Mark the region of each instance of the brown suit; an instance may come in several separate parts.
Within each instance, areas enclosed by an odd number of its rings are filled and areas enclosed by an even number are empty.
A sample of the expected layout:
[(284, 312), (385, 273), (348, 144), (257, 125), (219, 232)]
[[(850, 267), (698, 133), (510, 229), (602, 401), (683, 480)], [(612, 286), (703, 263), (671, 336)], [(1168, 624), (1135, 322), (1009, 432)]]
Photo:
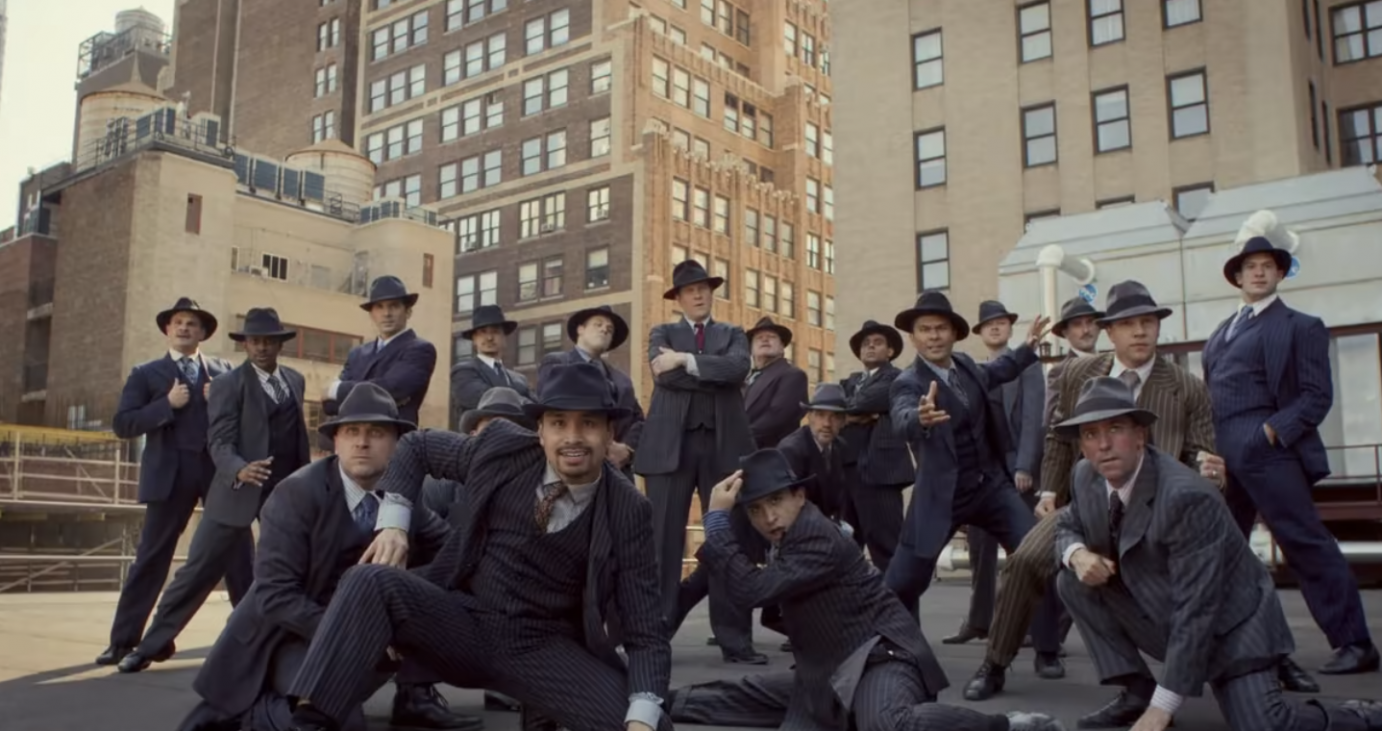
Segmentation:
[[(1058, 510), (1046, 516), (1027, 536), (1003, 567), (987, 652), (989, 662), (1006, 668), (1020, 649), (1023, 637), (1048, 585), (1059, 570), (1054, 551)], [(1152, 445), (1196, 469), (1198, 451), (1215, 452), (1211, 402), (1204, 382), (1168, 360), (1158, 357), (1136, 400), (1139, 407), (1158, 415), (1149, 430)], [(1058, 423), (1073, 411), (1083, 384), (1092, 378), (1110, 375), (1115, 355), (1108, 353), (1066, 361), (1054, 388), (1059, 394), (1049, 422)], [(1042, 468), (1042, 491), (1056, 493), (1056, 505), (1061, 509), (1069, 503), (1073, 470), (1080, 457), (1077, 443), (1059, 438), (1048, 428)]]

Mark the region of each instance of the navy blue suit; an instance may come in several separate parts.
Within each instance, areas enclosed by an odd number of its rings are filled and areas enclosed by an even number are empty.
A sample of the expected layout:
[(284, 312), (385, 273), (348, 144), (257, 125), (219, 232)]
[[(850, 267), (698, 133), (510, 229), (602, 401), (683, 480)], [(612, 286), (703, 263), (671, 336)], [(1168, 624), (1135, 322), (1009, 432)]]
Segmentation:
[[(1327, 455), (1317, 429), (1331, 408), (1333, 399), (1328, 330), (1319, 318), (1295, 311), (1277, 299), (1259, 313), (1238, 323), (1230, 339), (1227, 334), (1236, 315), (1222, 322), (1207, 342), (1203, 354), (1204, 373), (1214, 409), (1215, 442), (1227, 465), (1228, 483), (1225, 496), (1238, 527), (1247, 535), (1259, 512), (1300, 581), (1302, 593), (1313, 616), (1333, 648), (1370, 641), (1356, 582), (1335, 540), (1320, 519), (1311, 494), (1313, 485), (1330, 474)], [(1276, 435), (1276, 444), (1270, 443), (1263, 425), (1270, 425)]]
[(329, 416), (336, 416), (339, 404), (344, 401), (354, 386), (361, 382), (372, 382), (389, 392), (397, 404), (400, 418), (417, 424), (421, 405), (429, 387), (437, 359), (436, 349), (433, 344), (419, 337), (410, 329), (398, 335), (380, 351), (377, 339), (358, 346), (350, 351), (334, 399), (322, 402), (323, 412)]

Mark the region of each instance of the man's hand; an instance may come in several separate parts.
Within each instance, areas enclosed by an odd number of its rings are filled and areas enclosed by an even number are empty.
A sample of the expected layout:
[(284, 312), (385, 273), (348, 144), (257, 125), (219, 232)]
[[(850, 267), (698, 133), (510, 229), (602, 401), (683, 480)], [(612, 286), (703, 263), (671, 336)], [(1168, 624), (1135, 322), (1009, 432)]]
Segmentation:
[(1024, 493), (1029, 492), (1033, 486), (1033, 480), (1031, 475), (1024, 471), (1018, 470), (1014, 476), (1014, 482), (1016, 487), (1019, 492)]
[(641, 722), (635, 721), (631, 721), (626, 726), (627, 731), (654, 731), (653, 728)]
[(1055, 510), (1055, 500), (1054, 496), (1042, 496), (1034, 509), (1035, 516), (1039, 519), (1044, 518)]
[(1165, 711), (1158, 708), (1149, 706), (1143, 714), (1131, 728), (1130, 731), (1165, 731), (1169, 726), (1173, 717)]
[(394, 662), (398, 662), (402, 660), (402, 655), (396, 649), (389, 645), (386, 649), (386, 653), (389, 659)]
[(392, 566), (400, 568), (406, 568), (409, 546), (407, 533), (402, 530), (394, 528), (387, 528), (380, 531), (360, 559), (359, 564), (379, 564)]
[(926, 395), (921, 398), (918, 405), (918, 418), (920, 425), (925, 429), (948, 421), (949, 417), (947, 413), (936, 408), (935, 401), (938, 394), (938, 381), (933, 380)]
[(1048, 316), (1039, 315), (1034, 318), (1029, 327), (1026, 343), (1030, 348), (1035, 349), (1039, 346), (1040, 341), (1044, 338), (1048, 331), (1052, 319)]
[(167, 398), (173, 409), (181, 409), (190, 401), (190, 392), (187, 385), (175, 379), (167, 397)]
[(615, 466), (621, 469), (628, 463), (633, 451), (625, 444), (619, 442), (615, 442), (610, 445), (607, 454), (607, 459), (612, 462)]
[(1202, 476), (1214, 483), (1222, 490), (1226, 485), (1226, 465), (1222, 457), (1201, 450), (1197, 455), (1199, 463), (1199, 471)]
[(327, 384), (323, 389), (321, 399), (324, 401), (329, 400), (333, 400), (332, 391), (339, 383), (339, 381), (334, 381)]
[(265, 459), (251, 462), (237, 472), (236, 479), (241, 483), (250, 484), (261, 487), (270, 474), (270, 465), (274, 458), (270, 457)]
[(1268, 423), (1263, 423), (1263, 431), (1269, 443), (1273, 446), (1277, 446), (1277, 434), (1273, 427)]
[(731, 474), (712, 489), (709, 500), (709, 510), (729, 510), (733, 508), (743, 483), (742, 469)]
[(652, 370), (655, 376), (659, 376), (665, 373), (680, 367), (684, 367), (686, 355), (678, 352), (666, 347), (661, 347), (659, 355), (651, 361)]
[(1080, 580), (1087, 586), (1103, 586), (1117, 572), (1114, 562), (1087, 549), (1081, 548), (1072, 555), (1070, 562), (1072, 568)]

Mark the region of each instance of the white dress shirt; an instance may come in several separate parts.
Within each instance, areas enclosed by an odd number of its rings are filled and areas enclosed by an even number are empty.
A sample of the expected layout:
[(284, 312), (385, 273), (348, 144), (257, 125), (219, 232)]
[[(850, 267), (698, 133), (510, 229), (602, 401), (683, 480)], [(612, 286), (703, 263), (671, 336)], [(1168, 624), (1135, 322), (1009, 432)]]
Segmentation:
[[(375, 494), (381, 499), (375, 526), (376, 531), (391, 528), (408, 531), (411, 518), (411, 504), (399, 496), (389, 493), (380, 494), (376, 490)], [(347, 507), (353, 517), (356, 506), (366, 497), (366, 491), (348, 475), (338, 464), (338, 470), (343, 484)]]
[[(698, 367), (694, 353), (687, 353), (684, 369), (690, 375), (694, 377), (699, 377), (699, 372)], [(708, 338), (708, 329), (713, 320), (709, 316), (700, 323), (705, 331), (704, 338)], [(692, 330), (694, 335), (694, 328), (697, 323), (689, 318), (684, 316), (683, 320)]]
[(1123, 372), (1130, 370), (1134, 371), (1138, 374), (1139, 378), (1137, 385), (1133, 390), (1134, 401), (1139, 398), (1143, 386), (1147, 381), (1155, 364), (1156, 357), (1149, 358), (1147, 362), (1136, 368), (1130, 368), (1124, 365), (1115, 354), (1109, 376), (1115, 378), (1119, 378)]
[(283, 393), (291, 397), (291, 391), (286, 382), (280, 374), (278, 368), (275, 368), (274, 372), (270, 373), (251, 363), (251, 365), (256, 374), (263, 389), (268, 396), (271, 402), (277, 403), (277, 394), (271, 382), (277, 382), (282, 388)]

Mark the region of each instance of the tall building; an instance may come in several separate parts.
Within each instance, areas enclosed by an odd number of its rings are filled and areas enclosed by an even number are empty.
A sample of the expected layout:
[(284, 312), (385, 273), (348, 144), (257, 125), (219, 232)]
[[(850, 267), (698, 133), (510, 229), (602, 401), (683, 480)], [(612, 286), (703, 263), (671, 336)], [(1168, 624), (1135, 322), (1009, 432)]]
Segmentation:
[(904, 308), (922, 288), (948, 289), (958, 309), (972, 319), (980, 301), (997, 295), (1000, 263), (1034, 220), (1163, 199), (1188, 221), (1197, 218), (1210, 192), (1378, 160), (1382, 155), (1382, 3), (1333, 0), (1069, 0), (990, 2), (923, 0), (881, 3), (868, 0), (834, 0), (833, 6), (838, 96), (840, 236), (870, 255), (846, 257), (840, 264), (841, 315), (849, 325)]
[(7, 27), (7, 0), (0, 0), (0, 91), (3, 87), (3, 79), (5, 52), (5, 43)]

